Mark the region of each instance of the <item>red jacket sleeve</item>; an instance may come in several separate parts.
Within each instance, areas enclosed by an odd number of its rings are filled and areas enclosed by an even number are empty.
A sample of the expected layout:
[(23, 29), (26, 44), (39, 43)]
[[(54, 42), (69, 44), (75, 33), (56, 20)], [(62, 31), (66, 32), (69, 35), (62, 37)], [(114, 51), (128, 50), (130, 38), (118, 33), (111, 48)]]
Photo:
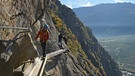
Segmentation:
[(41, 30), (40, 30), (36, 36), (35, 39), (37, 39), (39, 37)]

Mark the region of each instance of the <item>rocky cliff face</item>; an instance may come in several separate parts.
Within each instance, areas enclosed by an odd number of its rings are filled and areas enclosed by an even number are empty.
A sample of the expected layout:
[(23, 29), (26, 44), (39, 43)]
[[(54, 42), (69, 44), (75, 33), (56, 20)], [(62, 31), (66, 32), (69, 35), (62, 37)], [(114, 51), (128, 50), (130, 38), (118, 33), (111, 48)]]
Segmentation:
[[(63, 53), (53, 58), (48, 62), (47, 61), (46, 67), (44, 71), (46, 72), (46, 75), (57, 76), (91, 76), (95, 75), (102, 76), (114, 76), (114, 74), (113, 73), (117, 74), (115, 76), (120, 76), (120, 74), (117, 68), (115, 63), (108, 54), (98, 43), (92, 33), (90, 29), (86, 27), (82, 24), (71, 10), (65, 6), (63, 6), (58, 2), (60, 1), (54, 0), (49, 1), (47, 0), (24, 0), (20, 1), (14, 0), (1, 0), (0, 5), (0, 26), (9, 26), (16, 27), (31, 28), (31, 32), (26, 30), (6, 29), (0, 29), (0, 38), (1, 36), (0, 45), (0, 51), (1, 55), (5, 54), (9, 60), (8, 59), (6, 63), (2, 57), (0, 60), (0, 76), (13, 76), (13, 70), (18, 67), (22, 64), (22, 62), (27, 60), (38, 56), (38, 53), (41, 54), (41, 48), (39, 44), (39, 41), (35, 41), (34, 38), (37, 32), (40, 28), (40, 24), (39, 20), (40, 18), (44, 18), (49, 26), (50, 37), (47, 43), (47, 53), (49, 53), (57, 50), (60, 49), (58, 45), (58, 40), (57, 36), (59, 31), (66, 35), (68, 39), (68, 42), (67, 47), (64, 43), (65, 48), (69, 48), (70, 52), (66, 53)], [(36, 45), (38, 49), (38, 52), (34, 47), (35, 44)], [(34, 43), (32, 42), (37, 42), (34, 44)], [(67, 14), (64, 13), (66, 12)]]
[(70, 28), (75, 35), (79, 42), (82, 47), (82, 48), (85, 52), (88, 57), (88, 59), (90, 59), (93, 65), (97, 68), (98, 68), (98, 69), (102, 75), (103, 76), (121, 76), (121, 74), (116, 63), (112, 59), (102, 46), (98, 43), (97, 39), (93, 36), (91, 29), (85, 26), (84, 25), (77, 17), (73, 11), (69, 8), (63, 5), (61, 5), (59, 1), (57, 1), (55, 2), (58, 7), (58, 11), (57, 14), (64, 22), (67, 26), (69, 28)]

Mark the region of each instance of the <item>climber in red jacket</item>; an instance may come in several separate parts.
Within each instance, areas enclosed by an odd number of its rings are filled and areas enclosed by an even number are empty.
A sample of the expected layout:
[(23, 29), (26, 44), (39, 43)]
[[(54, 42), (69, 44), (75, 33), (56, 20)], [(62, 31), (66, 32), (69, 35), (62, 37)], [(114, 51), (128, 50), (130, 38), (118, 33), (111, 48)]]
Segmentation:
[(47, 56), (46, 55), (45, 49), (46, 47), (46, 43), (49, 38), (49, 33), (48, 28), (45, 24), (45, 26), (41, 28), (35, 38), (36, 40), (39, 36), (41, 44), (43, 51), (43, 57)]

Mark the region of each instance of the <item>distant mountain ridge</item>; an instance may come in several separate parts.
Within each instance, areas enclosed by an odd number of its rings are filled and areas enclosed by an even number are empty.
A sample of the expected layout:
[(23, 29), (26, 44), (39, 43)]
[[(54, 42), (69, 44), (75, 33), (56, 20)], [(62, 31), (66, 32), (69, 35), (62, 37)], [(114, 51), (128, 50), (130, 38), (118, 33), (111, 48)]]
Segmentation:
[[(88, 26), (92, 28), (92, 29), (96, 35), (105, 35), (116, 34), (120, 35), (121, 33), (123, 36), (123, 34), (127, 35), (130, 34), (134, 34), (135, 32), (134, 30), (135, 26), (135, 4), (127, 3), (118, 3), (116, 4), (101, 4), (91, 7), (87, 7), (77, 8), (73, 9), (76, 14), (80, 19), (83, 22)], [(128, 29), (128, 33), (125, 34), (125, 31), (126, 33)], [(118, 31), (120, 34), (117, 33)]]
[(114, 60), (118, 62), (120, 68), (126, 70), (134, 72), (135, 71), (135, 67), (134, 63), (135, 59), (134, 55), (135, 53), (134, 47), (135, 41), (134, 43), (135, 37), (135, 4), (129, 3), (119, 3), (115, 4), (101, 4), (91, 7), (87, 7), (77, 8), (73, 9), (76, 14), (80, 19), (85, 24), (91, 28), (95, 36), (97, 36), (97, 38), (100, 44), (107, 50)]

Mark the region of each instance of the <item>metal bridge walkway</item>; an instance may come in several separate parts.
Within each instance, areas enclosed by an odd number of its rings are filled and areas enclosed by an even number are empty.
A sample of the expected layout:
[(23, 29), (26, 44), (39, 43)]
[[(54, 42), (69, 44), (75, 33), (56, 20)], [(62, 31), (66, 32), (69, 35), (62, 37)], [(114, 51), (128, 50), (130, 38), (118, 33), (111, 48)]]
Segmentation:
[(32, 63), (22, 72), (22, 70), (21, 70), (23, 66), (21, 66), (18, 68), (14, 70), (14, 71), (18, 72), (16, 71), (21, 72), (23, 73), (23, 76), (42, 76), (43, 74), (44, 69), (46, 64), (47, 59), (49, 59), (62, 53), (66, 51), (66, 49), (61, 49), (59, 50), (58, 50), (54, 52), (52, 52), (46, 55), (47, 56), (43, 59), (39, 58), (41, 57), (36, 57), (33, 63)]

